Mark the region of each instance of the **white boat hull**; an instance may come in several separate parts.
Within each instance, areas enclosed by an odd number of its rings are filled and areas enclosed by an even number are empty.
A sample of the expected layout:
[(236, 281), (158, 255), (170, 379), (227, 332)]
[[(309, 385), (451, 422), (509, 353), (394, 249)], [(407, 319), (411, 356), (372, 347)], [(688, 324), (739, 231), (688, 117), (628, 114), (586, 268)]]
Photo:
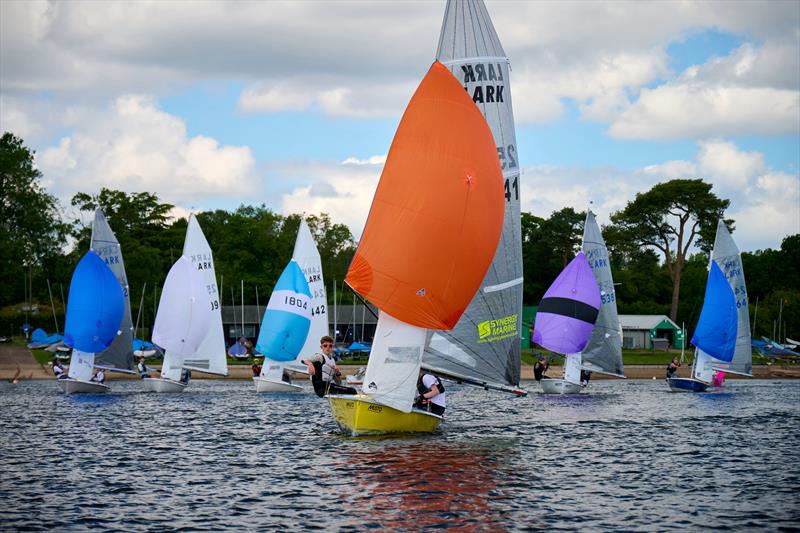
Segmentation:
[(181, 392), (186, 388), (186, 384), (181, 383), (173, 380), (162, 378), (144, 378), (142, 380), (145, 390), (150, 392), (165, 393), (176, 393)]
[(67, 378), (65, 379), (58, 379), (57, 382), (65, 394), (80, 393), (105, 393), (110, 391), (110, 387), (101, 383), (84, 381), (71, 378)]
[(562, 379), (542, 379), (540, 382), (543, 394), (575, 394), (580, 393), (583, 388), (581, 385), (568, 382)]
[(302, 386), (281, 381), (272, 380), (262, 377), (254, 377), (253, 380), (257, 393), (270, 392), (299, 392), (303, 390)]

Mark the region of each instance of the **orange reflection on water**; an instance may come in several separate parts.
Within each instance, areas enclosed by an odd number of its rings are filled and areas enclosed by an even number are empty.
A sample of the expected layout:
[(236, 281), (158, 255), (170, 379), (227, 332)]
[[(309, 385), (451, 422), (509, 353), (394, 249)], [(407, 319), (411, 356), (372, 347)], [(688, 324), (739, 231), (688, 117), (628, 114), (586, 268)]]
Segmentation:
[(347, 462), (347, 468), (363, 492), (351, 502), (354, 507), (350, 514), (363, 526), (383, 529), (422, 530), (430, 528), (445, 528), (456, 531), (469, 531), (484, 530), (499, 531), (505, 529), (496, 500), (503, 498), (498, 494), (495, 477), (498, 473), (498, 459), (492, 450), (475, 446), (437, 442), (415, 442), (406, 444), (401, 441), (371, 454), (353, 451), (341, 458)]

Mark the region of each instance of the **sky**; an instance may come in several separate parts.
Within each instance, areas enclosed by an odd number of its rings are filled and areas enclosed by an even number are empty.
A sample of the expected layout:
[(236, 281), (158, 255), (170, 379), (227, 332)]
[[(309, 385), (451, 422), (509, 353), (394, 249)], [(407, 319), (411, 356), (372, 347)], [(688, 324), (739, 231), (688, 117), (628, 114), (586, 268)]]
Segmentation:
[[(435, 57), (446, 1), (112, 1), (0, 1), (0, 129), (16, 134), (33, 150), (47, 190), (59, 198), (67, 216), (77, 216), (68, 201), (76, 192), (98, 193), (101, 186), (131, 192), (150, 191), (176, 206), (174, 214), (261, 203), (280, 213), (329, 213), (334, 222), (346, 223), (358, 239), (393, 136), (405, 106)], [(735, 219), (734, 237), (743, 251), (779, 247), (784, 236), (800, 233), (800, 1), (656, 1), (648, 2), (486, 1), (487, 7), (511, 65), (510, 81), (522, 182), (521, 210), (545, 217), (566, 206), (583, 212), (591, 203), (601, 222), (657, 183), (678, 178), (701, 178), (713, 185), (713, 193), (732, 202), (725, 216)]]

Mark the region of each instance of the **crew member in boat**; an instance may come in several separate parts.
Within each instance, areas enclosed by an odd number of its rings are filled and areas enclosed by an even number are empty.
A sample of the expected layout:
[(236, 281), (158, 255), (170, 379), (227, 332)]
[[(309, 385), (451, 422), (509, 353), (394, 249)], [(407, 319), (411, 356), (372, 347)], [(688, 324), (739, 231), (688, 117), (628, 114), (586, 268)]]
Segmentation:
[(58, 358), (54, 358), (52, 365), (52, 369), (56, 379), (65, 379), (67, 376), (64, 368), (62, 362)]
[(677, 357), (673, 357), (672, 361), (669, 364), (666, 369), (666, 378), (669, 379), (675, 377), (677, 370), (680, 365)]
[(323, 336), (320, 340), (320, 351), (312, 355), (307, 357), (302, 361), (306, 364), (310, 378), (316, 394), (320, 397), (324, 397), (326, 393), (339, 394), (357, 394), (357, 391), (353, 388), (340, 385), (341, 378), (341, 374), (336, 365), (333, 355), (334, 341), (332, 337), (328, 336)]
[(585, 387), (588, 386), (589, 382), (591, 378), (591, 372), (583, 369), (581, 369), (580, 374), (580, 378), (581, 386)]
[(98, 369), (92, 378), (91, 381), (102, 384), (105, 380), (105, 375), (103, 369)]
[(145, 362), (145, 357), (140, 355), (139, 360), (137, 365), (137, 369), (139, 373), (141, 379), (149, 377), (150, 370), (147, 366)]
[(258, 358), (254, 358), (254, 361), (252, 366), (251, 367), (253, 377), (257, 377), (260, 376), (262, 370), (262, 366), (260, 361)]
[(180, 381), (183, 385), (188, 385), (188, 383), (191, 377), (191, 371), (187, 369), (183, 369), (181, 372)]
[(418, 390), (416, 405), (419, 409), (427, 410), (437, 415), (443, 416), (446, 408), (446, 399), (444, 386), (439, 378), (434, 375), (421, 370), (420, 373), (417, 386)]
[(549, 367), (548, 359), (541, 355), (536, 363), (535, 363), (533, 371), (534, 373), (534, 377), (536, 381), (541, 381), (541, 379), (546, 378), (545, 373)]

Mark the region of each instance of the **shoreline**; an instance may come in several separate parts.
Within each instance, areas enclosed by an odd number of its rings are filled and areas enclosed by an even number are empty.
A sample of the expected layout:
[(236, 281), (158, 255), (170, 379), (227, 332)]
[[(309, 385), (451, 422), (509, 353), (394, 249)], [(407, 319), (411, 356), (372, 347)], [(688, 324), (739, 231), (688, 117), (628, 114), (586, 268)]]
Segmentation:
[[(43, 365), (38, 363), (28, 349), (16, 346), (0, 346), (0, 379), (11, 381), (19, 371), (19, 379), (24, 380), (31, 379), (38, 380), (55, 379), (49, 364)], [(800, 379), (800, 365), (785, 366), (775, 365), (754, 365), (752, 378), (729, 374), (725, 379)], [(639, 365), (625, 366), (626, 379), (664, 379), (666, 365)], [(247, 380), (253, 378), (250, 365), (230, 365), (227, 377), (193, 371), (192, 379), (226, 379)], [(107, 372), (107, 380), (139, 380), (138, 374), (127, 374)], [(523, 364), (521, 368), (521, 380), (533, 380), (533, 365)], [(344, 377), (353, 374), (364, 365), (338, 365)], [(551, 366), (546, 373), (551, 377), (561, 376), (563, 372), (562, 366)], [(683, 365), (678, 371), (679, 377), (689, 377), (690, 367)], [(623, 379), (594, 373), (591, 380)], [(298, 380), (307, 379), (305, 374), (293, 373), (293, 379)], [(159, 364), (151, 367), (154, 372), (161, 369)]]

